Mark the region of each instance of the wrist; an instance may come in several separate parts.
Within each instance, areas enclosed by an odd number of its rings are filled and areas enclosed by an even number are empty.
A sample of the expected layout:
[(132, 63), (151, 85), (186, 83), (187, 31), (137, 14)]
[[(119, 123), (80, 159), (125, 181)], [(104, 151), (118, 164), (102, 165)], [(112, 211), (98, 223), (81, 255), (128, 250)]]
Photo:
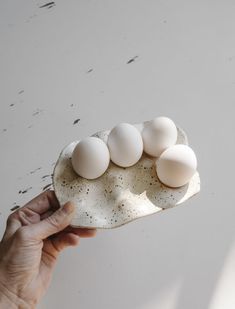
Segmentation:
[(3, 293), (1, 289), (0, 290), (0, 308), (7, 309), (7, 308), (12, 309), (16, 309), (17, 307), (15, 303), (14, 304), (10, 298), (9, 300), (9, 297)]
[(30, 306), (16, 295), (10, 291), (5, 287), (1, 285), (0, 286), (0, 308), (5, 309), (16, 309), (20, 308), (23, 309), (27, 309), (34, 308)]
[(5, 309), (15, 309), (17, 308), (15, 304), (10, 301), (6, 296), (1, 293), (1, 290), (0, 292), (0, 308)]

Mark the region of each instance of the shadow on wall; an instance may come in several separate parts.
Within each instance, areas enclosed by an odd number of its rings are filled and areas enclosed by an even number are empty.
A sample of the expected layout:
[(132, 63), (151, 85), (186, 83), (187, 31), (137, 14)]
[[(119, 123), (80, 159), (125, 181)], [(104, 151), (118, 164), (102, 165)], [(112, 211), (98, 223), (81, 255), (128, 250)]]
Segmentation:
[[(226, 222), (231, 228), (233, 219), (232, 215), (229, 223), (227, 216), (222, 214), (212, 215), (210, 222), (208, 213), (204, 215), (198, 213), (197, 205), (202, 198), (195, 200), (194, 204), (189, 207), (174, 209), (159, 216), (152, 217), (148, 222), (150, 225), (147, 232), (139, 235), (132, 230), (128, 238), (125, 237), (125, 231), (123, 231), (123, 238), (121, 242), (114, 247), (119, 248), (123, 248), (121, 252), (117, 250), (116, 252), (115, 267), (117, 272), (122, 278), (113, 278), (113, 291), (119, 294), (122, 300), (118, 299), (118, 305), (112, 304), (108, 304), (114, 308), (136, 308), (145, 309), (147, 304), (153, 299), (153, 304), (150, 308), (168, 309), (168, 308), (157, 307), (159, 294), (159, 302), (162, 297), (162, 291), (176, 282), (177, 295), (173, 296), (176, 302), (169, 309), (208, 308), (212, 298), (226, 258), (231, 246), (235, 239), (235, 235), (231, 234), (230, 230), (223, 226), (223, 232), (220, 228), (220, 222)], [(151, 235), (147, 235), (152, 231), (157, 236)], [(174, 214), (169, 212), (174, 210)], [(134, 243), (130, 243), (131, 238)]]
[[(226, 226), (221, 227), (221, 222), (227, 222), (228, 227), (233, 225), (234, 218), (225, 212), (210, 215), (213, 200), (208, 208), (200, 204), (204, 200), (202, 192), (198, 197), (191, 201), (189, 205), (180, 206), (165, 212), (138, 220), (130, 224), (114, 230), (100, 231), (96, 239), (96, 251), (88, 242), (84, 242), (79, 253), (71, 255), (72, 261), (77, 268), (69, 269), (61, 275), (62, 281), (66, 275), (68, 281), (76, 276), (78, 284), (76, 291), (80, 289), (80, 294), (76, 296), (76, 306), (83, 308), (90, 308), (96, 304), (98, 309), (104, 308), (121, 309), (189, 309), (208, 308), (212, 298), (229, 250), (234, 240), (234, 236)], [(60, 283), (55, 289), (60, 296)], [(162, 298), (167, 299), (168, 295), (169, 300), (165, 306)], [(59, 307), (60, 303), (54, 303)], [(56, 282), (60, 282), (57, 277)]]

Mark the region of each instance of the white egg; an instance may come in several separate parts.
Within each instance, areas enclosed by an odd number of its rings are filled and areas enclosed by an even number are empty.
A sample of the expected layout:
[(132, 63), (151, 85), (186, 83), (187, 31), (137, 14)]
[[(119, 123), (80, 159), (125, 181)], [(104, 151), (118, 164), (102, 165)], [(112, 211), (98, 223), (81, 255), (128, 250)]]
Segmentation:
[(133, 165), (138, 162), (142, 155), (143, 151), (143, 143), (141, 135), (138, 129), (132, 125), (125, 123), (120, 123), (111, 130), (108, 137), (107, 143), (110, 153), (110, 157), (113, 162), (118, 165), (122, 167), (129, 167)]
[(75, 148), (72, 155), (72, 164), (73, 168), (77, 174), (87, 179), (94, 179), (99, 177), (107, 170), (110, 160), (110, 156), (108, 148), (106, 144), (100, 139), (96, 137), (88, 137), (78, 142)]
[(172, 146), (165, 150), (156, 161), (156, 170), (159, 180), (164, 184), (170, 187), (180, 187), (188, 183), (196, 171), (197, 167), (197, 159), (195, 154), (193, 150), (189, 146), (185, 145), (178, 144), (173, 146)]
[(146, 125), (142, 131), (142, 135), (144, 147), (144, 151), (148, 154), (152, 156), (157, 157), (166, 149), (171, 146), (175, 144), (177, 140), (177, 129), (173, 121), (170, 119), (166, 117), (159, 117), (152, 120), (147, 124)]

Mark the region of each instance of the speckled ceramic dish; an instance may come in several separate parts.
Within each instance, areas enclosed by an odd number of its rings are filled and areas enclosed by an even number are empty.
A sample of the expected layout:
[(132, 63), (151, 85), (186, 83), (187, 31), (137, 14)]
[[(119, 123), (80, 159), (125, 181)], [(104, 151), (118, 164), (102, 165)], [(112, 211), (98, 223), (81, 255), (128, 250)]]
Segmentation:
[[(61, 205), (68, 201), (74, 202), (76, 206), (76, 214), (72, 222), (72, 226), (86, 228), (115, 228), (139, 218), (179, 205), (200, 191), (200, 179), (197, 171), (188, 184), (179, 188), (170, 188), (160, 183), (155, 170), (155, 163), (156, 159), (149, 156), (144, 153), (138, 163), (131, 167), (125, 168), (120, 167), (110, 162), (108, 169), (101, 177), (93, 180), (87, 180), (77, 175), (74, 171), (71, 164), (71, 158), (73, 150), (77, 143), (77, 140), (65, 147), (61, 153), (54, 169), (53, 184), (56, 195)], [(178, 128), (177, 144), (188, 144), (187, 137), (183, 130)], [(100, 138), (106, 142), (110, 130), (99, 132), (93, 135)], [(141, 131), (147, 122), (134, 125)]]

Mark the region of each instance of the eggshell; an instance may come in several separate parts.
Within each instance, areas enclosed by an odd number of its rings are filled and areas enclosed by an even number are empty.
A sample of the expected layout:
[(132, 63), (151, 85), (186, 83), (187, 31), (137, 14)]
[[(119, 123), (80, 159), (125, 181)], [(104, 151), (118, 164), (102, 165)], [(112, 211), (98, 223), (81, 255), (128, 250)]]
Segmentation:
[(120, 123), (111, 130), (108, 137), (107, 144), (110, 152), (110, 156), (112, 161), (119, 166), (124, 167), (129, 167), (137, 163), (141, 156), (143, 152), (143, 141), (140, 133), (138, 129), (134, 126), (130, 124), (126, 123)]
[(142, 132), (142, 135), (144, 147), (144, 151), (148, 154), (152, 156), (158, 157), (164, 150), (171, 146), (175, 144), (177, 140), (177, 130), (176, 126), (173, 121), (169, 118), (165, 117), (157, 117), (149, 122), (144, 128)]
[(96, 137), (87, 137), (82, 140), (78, 142), (73, 151), (71, 160), (73, 168), (77, 174), (85, 178), (90, 179), (94, 179), (99, 177), (107, 170), (110, 160), (110, 155), (106, 143), (102, 140)]
[[(88, 180), (79, 176), (74, 172), (70, 159), (77, 141), (71, 143), (63, 149), (54, 168), (53, 179), (54, 189), (61, 206), (68, 201), (72, 201), (76, 206), (76, 213), (72, 222), (72, 226), (84, 228), (103, 228), (101, 229), (115, 228), (142, 217), (156, 213), (162, 210), (176, 206), (182, 203), (200, 191), (200, 179), (197, 171), (188, 184), (180, 188), (170, 188), (162, 184), (159, 180), (156, 174), (155, 165), (156, 158), (150, 157), (144, 153), (139, 161), (131, 167), (127, 168), (122, 168), (111, 162), (106, 172), (100, 177), (94, 180)], [(187, 138), (182, 129), (178, 128), (178, 136), (177, 143), (183, 144), (187, 144)], [(110, 131), (106, 130), (93, 135), (100, 138), (106, 143)], [(134, 126), (141, 132), (143, 128), (149, 122), (140, 123)]]
[(197, 159), (195, 154), (193, 150), (189, 146), (185, 145), (179, 145), (175, 145), (170, 147), (163, 152), (160, 156), (156, 163), (156, 169), (158, 177), (162, 183), (168, 186), (173, 187), (180, 187), (188, 183), (195, 173), (197, 168)]

